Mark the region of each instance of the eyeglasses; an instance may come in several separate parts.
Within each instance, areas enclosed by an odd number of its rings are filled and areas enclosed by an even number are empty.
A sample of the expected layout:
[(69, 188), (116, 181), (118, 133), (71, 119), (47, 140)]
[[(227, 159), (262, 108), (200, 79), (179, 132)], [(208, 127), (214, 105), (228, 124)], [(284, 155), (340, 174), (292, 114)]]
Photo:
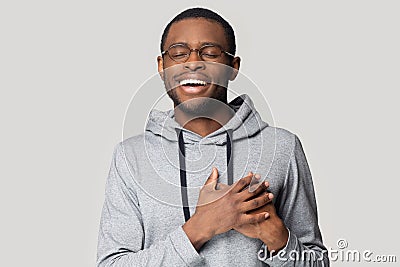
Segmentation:
[(207, 61), (214, 62), (218, 60), (221, 56), (224, 53), (234, 58), (234, 55), (230, 53), (225, 51), (218, 45), (211, 44), (205, 45), (197, 49), (190, 49), (187, 45), (181, 44), (174, 44), (160, 54), (164, 55), (167, 54), (172, 60), (179, 63), (183, 63), (187, 61), (190, 56), (191, 52), (197, 51), (198, 55), (203, 61)]

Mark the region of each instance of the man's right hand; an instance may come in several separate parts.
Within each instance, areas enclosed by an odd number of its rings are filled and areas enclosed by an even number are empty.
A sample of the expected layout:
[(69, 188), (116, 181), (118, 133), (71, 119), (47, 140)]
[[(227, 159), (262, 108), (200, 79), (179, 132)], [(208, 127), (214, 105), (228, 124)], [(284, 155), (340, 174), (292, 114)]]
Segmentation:
[(195, 213), (183, 226), (185, 232), (196, 249), (199, 250), (203, 244), (209, 240), (214, 236), (228, 231), (242, 225), (261, 222), (268, 218), (268, 212), (252, 214), (245, 213), (263, 206), (271, 201), (268, 197), (266, 190), (267, 186), (263, 183), (251, 192), (243, 189), (250, 185), (253, 177), (251, 173), (239, 180), (231, 186), (219, 183), (217, 190), (218, 174), (218, 170), (214, 167), (212, 172), (200, 191), (198, 202)]

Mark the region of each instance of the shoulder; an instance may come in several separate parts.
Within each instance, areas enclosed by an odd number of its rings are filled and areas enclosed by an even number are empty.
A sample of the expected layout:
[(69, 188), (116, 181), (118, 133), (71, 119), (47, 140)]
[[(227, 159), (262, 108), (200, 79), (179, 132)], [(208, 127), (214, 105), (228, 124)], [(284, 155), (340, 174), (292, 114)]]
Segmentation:
[(134, 147), (139, 145), (143, 143), (144, 141), (145, 134), (143, 133), (141, 133), (141, 134), (133, 136), (126, 138), (122, 141), (119, 143), (124, 147)]
[(141, 151), (144, 145), (145, 141), (145, 134), (143, 133), (138, 135), (137, 135), (126, 138), (118, 144), (125, 153), (133, 153), (139, 150), (140, 151)]
[(265, 128), (264, 128), (262, 132), (263, 136), (264, 137), (262, 138), (268, 142), (273, 142), (276, 148), (276, 150), (285, 154), (288, 155), (292, 154), (292, 153), (295, 148), (297, 142), (299, 142), (299, 139), (297, 135), (289, 130), (279, 127), (269, 126)]
[(119, 142), (114, 146), (113, 157), (117, 164), (122, 162), (124, 163), (129, 159), (135, 158), (138, 151), (143, 151), (144, 141), (144, 134), (140, 134), (138, 135), (132, 136), (125, 139)]

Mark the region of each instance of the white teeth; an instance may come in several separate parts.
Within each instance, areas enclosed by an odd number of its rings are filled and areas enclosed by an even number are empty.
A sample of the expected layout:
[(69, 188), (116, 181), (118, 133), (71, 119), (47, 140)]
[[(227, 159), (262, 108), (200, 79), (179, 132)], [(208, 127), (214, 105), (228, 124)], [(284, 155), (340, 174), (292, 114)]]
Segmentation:
[(180, 81), (180, 85), (193, 84), (204, 85), (208, 84), (204, 81), (195, 79), (187, 79)]

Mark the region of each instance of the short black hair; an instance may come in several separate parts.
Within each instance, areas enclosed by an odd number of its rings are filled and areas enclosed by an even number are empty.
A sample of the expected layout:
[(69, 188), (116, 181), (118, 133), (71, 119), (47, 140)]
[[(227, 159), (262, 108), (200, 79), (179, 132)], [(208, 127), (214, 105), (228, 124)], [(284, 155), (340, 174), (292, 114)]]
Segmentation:
[(202, 18), (216, 22), (220, 24), (223, 28), (225, 32), (226, 37), (228, 44), (228, 52), (232, 54), (236, 54), (236, 44), (234, 31), (231, 25), (223, 18), (218, 14), (213, 11), (204, 8), (196, 7), (197, 8), (192, 8), (184, 10), (172, 19), (167, 25), (163, 32), (161, 40), (160, 47), (161, 52), (163, 51), (165, 42), (170, 29), (173, 23), (186, 19), (197, 18)]

